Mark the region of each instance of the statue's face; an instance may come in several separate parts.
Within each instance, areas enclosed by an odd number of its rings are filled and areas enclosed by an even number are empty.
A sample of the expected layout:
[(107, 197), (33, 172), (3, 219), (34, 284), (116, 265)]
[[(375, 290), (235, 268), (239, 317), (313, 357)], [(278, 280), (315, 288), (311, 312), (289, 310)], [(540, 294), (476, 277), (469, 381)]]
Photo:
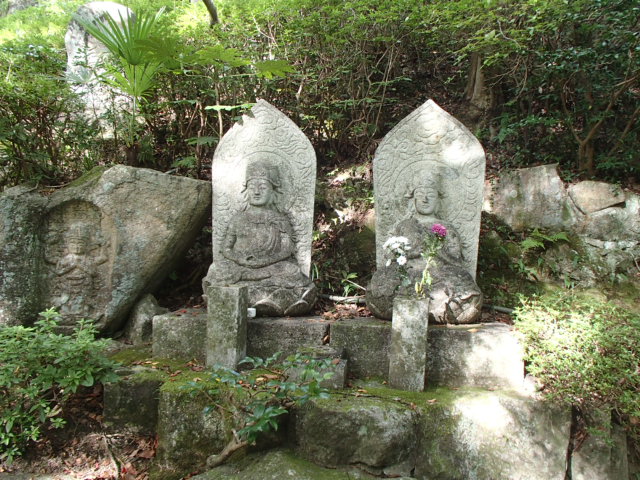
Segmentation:
[(439, 203), (438, 193), (435, 188), (427, 187), (418, 187), (414, 192), (414, 202), (417, 213), (424, 215), (435, 215)]
[(265, 206), (270, 202), (273, 192), (273, 188), (270, 182), (265, 179), (250, 179), (247, 184), (247, 196), (249, 204), (253, 206)]
[(67, 248), (68, 248), (68, 252), (75, 255), (84, 255), (86, 252), (86, 247), (85, 243), (81, 240), (77, 239), (71, 239), (73, 240), (69, 240)]

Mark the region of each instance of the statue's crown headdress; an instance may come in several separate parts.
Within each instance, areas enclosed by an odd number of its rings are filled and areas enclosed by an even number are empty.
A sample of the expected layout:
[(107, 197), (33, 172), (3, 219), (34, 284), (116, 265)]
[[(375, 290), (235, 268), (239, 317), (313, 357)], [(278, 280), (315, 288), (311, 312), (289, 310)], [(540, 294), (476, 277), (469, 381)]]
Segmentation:
[(248, 181), (255, 179), (264, 179), (270, 182), (272, 186), (277, 190), (280, 186), (280, 178), (278, 168), (277, 166), (258, 161), (247, 164), (244, 186), (246, 188)]

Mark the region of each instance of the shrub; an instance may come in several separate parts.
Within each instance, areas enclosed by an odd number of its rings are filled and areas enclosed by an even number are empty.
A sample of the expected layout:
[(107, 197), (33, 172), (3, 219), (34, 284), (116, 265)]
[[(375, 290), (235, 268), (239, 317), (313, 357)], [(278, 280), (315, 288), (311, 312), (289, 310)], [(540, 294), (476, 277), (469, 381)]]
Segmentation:
[(576, 407), (583, 412), (610, 407), (629, 432), (638, 438), (637, 426), (640, 420), (640, 315), (606, 302), (589, 297), (587, 292), (579, 297), (573, 292), (562, 291), (543, 298), (526, 299), (515, 312), (515, 325), (523, 337), (528, 371), (542, 382), (544, 395), (560, 403)]
[(106, 382), (115, 380), (114, 368), (116, 364), (102, 355), (107, 341), (95, 339), (96, 330), (88, 321), (81, 321), (70, 337), (55, 332), (60, 315), (54, 310), (50, 309), (40, 314), (42, 318), (32, 327), (14, 326), (0, 329), (0, 459), (10, 462), (21, 454), (29, 441), (36, 441), (40, 436), (42, 427), (60, 428), (65, 422), (61, 415), (64, 402), (82, 386), (88, 387), (97, 382)]
[(206, 465), (211, 468), (225, 462), (233, 452), (255, 442), (261, 434), (278, 429), (278, 418), (295, 405), (302, 405), (313, 398), (328, 398), (328, 391), (320, 386), (320, 382), (333, 376), (333, 366), (328, 358), (319, 360), (306, 355), (298, 354), (287, 357), (281, 364), (277, 363), (280, 351), (267, 359), (248, 357), (241, 361), (241, 365), (250, 366), (252, 370), (239, 372), (223, 367), (215, 367), (208, 382), (194, 381), (184, 387), (192, 394), (206, 394), (212, 404), (207, 411), (218, 410), (230, 416), (232, 427), (232, 438), (222, 452), (209, 458)]

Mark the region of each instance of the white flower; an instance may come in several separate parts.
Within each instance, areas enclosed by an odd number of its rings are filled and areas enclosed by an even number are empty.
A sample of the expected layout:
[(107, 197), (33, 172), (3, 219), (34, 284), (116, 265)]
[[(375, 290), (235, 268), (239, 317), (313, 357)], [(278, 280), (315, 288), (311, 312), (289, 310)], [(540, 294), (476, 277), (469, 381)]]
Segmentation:
[(386, 267), (389, 267), (391, 263), (391, 259), (388, 259), (386, 263)]
[(406, 264), (407, 263), (407, 259), (406, 256), (402, 255), (398, 257), (396, 261), (397, 261), (398, 265), (402, 266)]

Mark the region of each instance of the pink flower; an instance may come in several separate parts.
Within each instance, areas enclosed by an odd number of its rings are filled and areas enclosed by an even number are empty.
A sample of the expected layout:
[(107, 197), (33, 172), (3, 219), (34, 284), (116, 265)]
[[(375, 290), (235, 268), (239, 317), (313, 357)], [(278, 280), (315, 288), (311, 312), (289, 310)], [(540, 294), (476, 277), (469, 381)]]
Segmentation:
[(436, 235), (443, 238), (447, 236), (447, 231), (446, 227), (440, 224), (436, 223), (431, 227), (431, 232)]

